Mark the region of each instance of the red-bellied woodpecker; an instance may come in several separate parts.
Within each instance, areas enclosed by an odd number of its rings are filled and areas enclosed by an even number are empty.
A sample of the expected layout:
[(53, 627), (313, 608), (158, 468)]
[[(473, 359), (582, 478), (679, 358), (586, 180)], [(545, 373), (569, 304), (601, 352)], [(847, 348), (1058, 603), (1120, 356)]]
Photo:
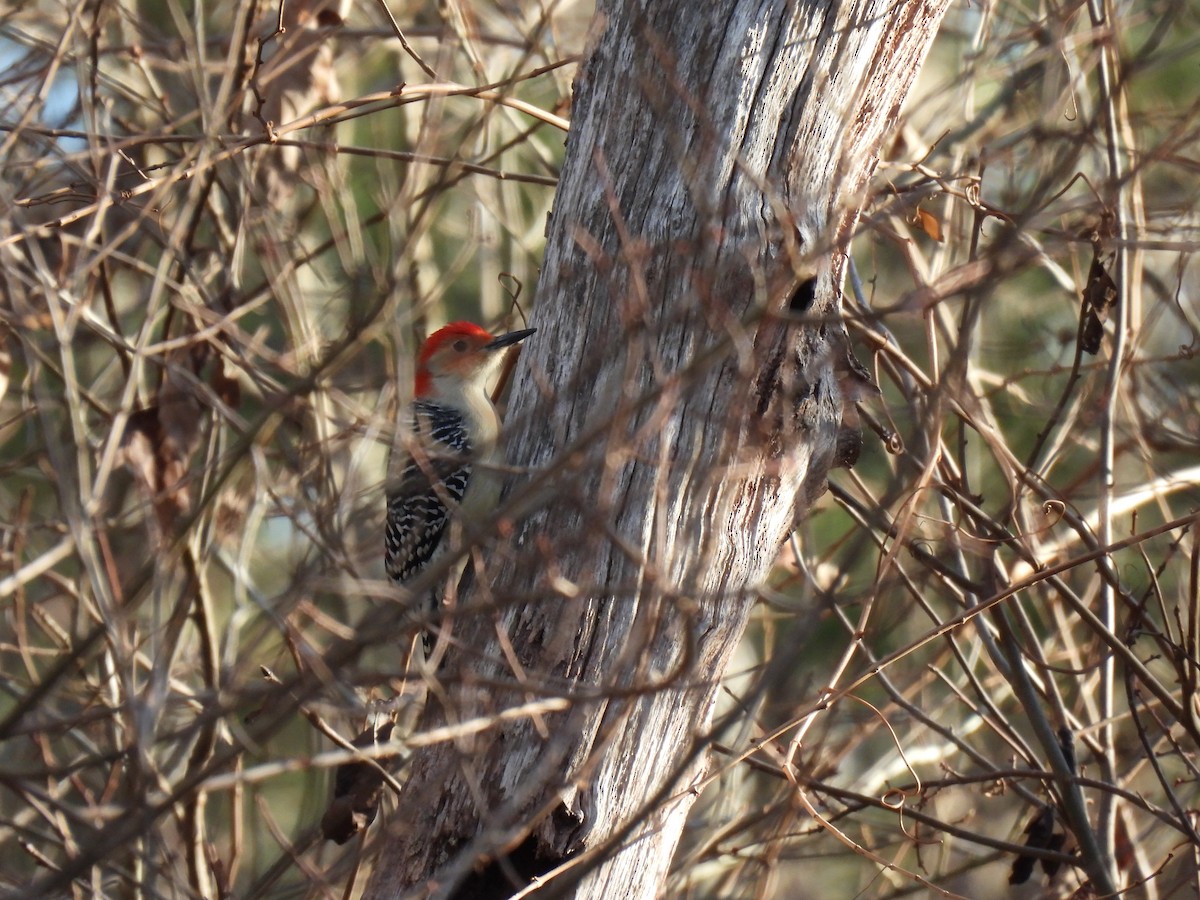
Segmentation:
[(531, 328), (495, 336), (471, 322), (455, 322), (429, 335), (418, 355), (411, 425), (413, 440), (398, 470), (400, 475), (388, 490), (385, 538), (385, 566), (389, 577), (404, 583), (419, 574), (442, 547), (450, 522), (458, 521), (468, 528), (490, 515), (497, 503), (500, 484), (491, 468), (496, 459), (499, 418), (487, 392), (487, 383), (504, 356), (501, 351), (535, 332)]

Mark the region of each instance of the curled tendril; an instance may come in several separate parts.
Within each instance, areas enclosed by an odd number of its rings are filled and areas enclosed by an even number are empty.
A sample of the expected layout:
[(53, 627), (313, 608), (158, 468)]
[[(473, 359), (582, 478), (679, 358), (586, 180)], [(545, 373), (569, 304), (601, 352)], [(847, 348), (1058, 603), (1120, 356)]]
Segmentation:
[(1060, 500), (1052, 499), (1044, 502), (1042, 507), (1043, 515), (1053, 520), (1046, 524), (1052, 526), (1057, 524), (1062, 520), (1065, 515), (1066, 507), (1064, 502)]
[(899, 810), (903, 808), (908, 796), (906, 792), (898, 788), (893, 788), (888, 791), (880, 798), (880, 802), (885, 806), (894, 810)]

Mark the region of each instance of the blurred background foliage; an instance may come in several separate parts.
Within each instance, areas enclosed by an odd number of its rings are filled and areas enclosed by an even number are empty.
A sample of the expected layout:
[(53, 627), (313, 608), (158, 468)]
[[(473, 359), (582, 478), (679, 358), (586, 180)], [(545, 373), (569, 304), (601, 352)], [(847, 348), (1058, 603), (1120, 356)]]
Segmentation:
[[(341, 849), (317, 839), (337, 747), (398, 698), (412, 624), (325, 663), (331, 648), (355, 644), (354, 622), (397, 597), (382, 579), (380, 498), (397, 408), (409, 394), (413, 349), (430, 328), (457, 317), (518, 326), (530, 313), (576, 68), (592, 13), (589, 3), (179, 2), (37, 2), (0, 11), (0, 312), (4, 387), (0, 418), (0, 886), (156, 896), (337, 896), (360, 881), (379, 833)], [(1198, 566), (1191, 516), (1197, 511), (1197, 152), (1200, 4), (1172, 0), (1096, 3), (956, 4), (881, 162), (855, 235), (845, 308), (854, 345), (883, 392), (861, 403), (865, 446), (784, 550), (726, 687), (712, 776), (677, 857), (671, 891), (683, 897), (886, 897), (928, 891), (901, 869), (965, 897), (1066, 896), (1081, 888), (1070, 791), (1114, 859), (1119, 884), (1156, 898), (1197, 891)], [(1104, 275), (1115, 287), (1094, 354), (1081, 341)], [(1023, 885), (1009, 886), (1019, 846), (1032, 840), (1048, 860)], [(1071, 791), (1055, 777), (1045, 729), (1078, 760)], [(290, 687), (304, 673), (323, 686), (301, 696)]]

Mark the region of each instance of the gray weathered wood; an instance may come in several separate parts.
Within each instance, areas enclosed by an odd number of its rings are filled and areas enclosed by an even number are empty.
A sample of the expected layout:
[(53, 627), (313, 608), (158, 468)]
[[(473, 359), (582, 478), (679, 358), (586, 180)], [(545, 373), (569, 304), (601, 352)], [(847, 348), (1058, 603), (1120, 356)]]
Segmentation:
[[(569, 854), (584, 854), (556, 883), (576, 897), (634, 898), (658, 895), (705, 763), (704, 748), (717, 686), (780, 546), (825, 482), (842, 413), (838, 365), (846, 350), (837, 311), (843, 247), (879, 148), (924, 58), (947, 1), (798, 3), (793, 0), (621, 2), (602, 3), (591, 47), (578, 75), (567, 156), (552, 219), (534, 326), (509, 403), (509, 460), (533, 474), (513, 487), (511, 509), (529, 512), (509, 538), (488, 551), (485, 575), (467, 594), (453, 633), (470, 651), (450, 652), (425, 714), (424, 725), (491, 715), (542, 696), (568, 697), (568, 711), (511, 721), (484, 734), (419, 752), (368, 893), (373, 898), (447, 890), (483, 856), (525, 845), (549, 867)], [(815, 276), (815, 298), (798, 322), (786, 309), (795, 284)]]

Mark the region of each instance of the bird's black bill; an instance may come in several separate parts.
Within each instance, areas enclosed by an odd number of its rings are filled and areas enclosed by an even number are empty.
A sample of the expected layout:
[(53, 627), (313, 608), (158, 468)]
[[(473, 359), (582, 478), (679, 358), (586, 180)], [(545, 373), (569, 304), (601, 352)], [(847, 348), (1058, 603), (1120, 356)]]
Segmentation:
[(510, 332), (495, 338), (483, 347), (488, 350), (497, 349), (512, 345), (535, 333), (537, 328), (529, 328)]

